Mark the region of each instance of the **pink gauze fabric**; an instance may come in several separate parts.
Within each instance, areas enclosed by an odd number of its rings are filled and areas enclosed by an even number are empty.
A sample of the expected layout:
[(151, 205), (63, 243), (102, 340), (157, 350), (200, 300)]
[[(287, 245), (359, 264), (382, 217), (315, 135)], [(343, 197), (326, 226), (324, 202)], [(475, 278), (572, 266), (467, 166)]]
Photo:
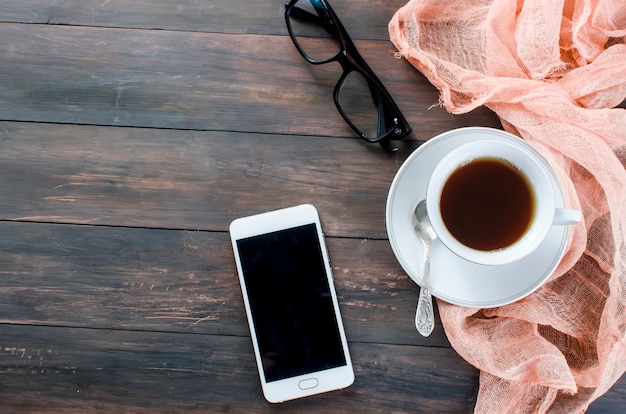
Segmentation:
[(389, 24), (390, 37), (398, 52), (427, 77), (440, 90), (440, 104), (453, 113), (464, 113), (484, 104), (498, 115), (505, 129), (525, 139), (545, 156), (557, 173), (565, 194), (567, 207), (583, 210), (583, 222), (571, 227), (569, 247), (557, 270), (539, 290), (517, 303), (491, 309), (469, 309), (438, 301), (442, 321), (451, 344), (460, 355), (480, 370), (480, 384), (475, 413), (576, 413), (585, 411), (591, 402), (607, 391), (626, 370), (626, 110), (622, 107), (626, 92), (626, 0), (411, 0), (395, 14)]

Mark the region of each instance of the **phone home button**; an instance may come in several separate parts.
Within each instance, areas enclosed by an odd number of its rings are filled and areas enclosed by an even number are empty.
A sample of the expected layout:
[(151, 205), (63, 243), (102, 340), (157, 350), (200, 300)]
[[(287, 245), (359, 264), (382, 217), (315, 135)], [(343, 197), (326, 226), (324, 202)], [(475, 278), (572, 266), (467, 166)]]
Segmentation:
[(311, 378), (300, 381), (298, 385), (300, 389), (305, 390), (314, 388), (318, 386), (319, 385), (319, 381), (315, 378)]

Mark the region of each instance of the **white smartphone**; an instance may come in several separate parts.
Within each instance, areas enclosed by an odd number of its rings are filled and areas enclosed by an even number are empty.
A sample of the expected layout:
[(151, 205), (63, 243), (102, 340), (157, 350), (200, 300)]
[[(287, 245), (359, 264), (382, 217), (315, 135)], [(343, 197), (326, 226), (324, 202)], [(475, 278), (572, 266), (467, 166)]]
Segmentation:
[(297, 206), (234, 220), (230, 226), (230, 233), (258, 369), (264, 396), (269, 402), (276, 403), (347, 387), (354, 382), (354, 374), (341, 318), (326, 247), (317, 210), (309, 204)]

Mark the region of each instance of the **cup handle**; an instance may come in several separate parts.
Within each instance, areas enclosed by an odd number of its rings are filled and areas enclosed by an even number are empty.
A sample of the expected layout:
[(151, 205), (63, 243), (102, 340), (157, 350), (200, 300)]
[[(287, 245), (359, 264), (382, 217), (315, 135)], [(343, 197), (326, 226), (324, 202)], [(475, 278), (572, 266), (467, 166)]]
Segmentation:
[(574, 224), (580, 222), (582, 218), (582, 214), (580, 211), (576, 210), (561, 208), (556, 208), (554, 217), (553, 222), (554, 225), (565, 225)]

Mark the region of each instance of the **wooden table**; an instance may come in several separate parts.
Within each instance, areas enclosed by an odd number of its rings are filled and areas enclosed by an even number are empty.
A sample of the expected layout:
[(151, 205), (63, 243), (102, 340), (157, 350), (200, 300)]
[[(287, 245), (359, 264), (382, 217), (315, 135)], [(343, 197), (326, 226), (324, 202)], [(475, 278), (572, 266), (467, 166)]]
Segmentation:
[[(7, 0), (0, 3), (0, 359), (0, 412), (319, 412), (471, 412), (477, 396), (478, 372), (453, 351), (440, 324), (428, 340), (418, 335), (412, 322), (419, 290), (398, 265), (387, 239), (384, 213), (388, 188), (401, 163), (422, 141), (457, 126), (501, 126), (494, 114), (485, 109), (455, 117), (439, 107), (429, 108), (438, 101), (437, 91), (406, 61), (395, 59), (385, 25), (404, 0), (336, 1), (332, 4), (365, 58), (388, 88), (415, 130), (393, 156), (356, 138), (337, 112), (330, 96), (340, 71), (336, 64), (315, 67), (304, 62), (287, 35), (282, 1), (254, 0), (134, 0), (67, 1)], [(234, 218), (301, 203), (313, 203), (320, 211), (356, 373), (356, 384), (345, 390), (280, 405), (266, 404), (261, 392), (227, 230)], [(593, 413), (622, 413), (626, 402), (625, 379), (590, 407)]]

